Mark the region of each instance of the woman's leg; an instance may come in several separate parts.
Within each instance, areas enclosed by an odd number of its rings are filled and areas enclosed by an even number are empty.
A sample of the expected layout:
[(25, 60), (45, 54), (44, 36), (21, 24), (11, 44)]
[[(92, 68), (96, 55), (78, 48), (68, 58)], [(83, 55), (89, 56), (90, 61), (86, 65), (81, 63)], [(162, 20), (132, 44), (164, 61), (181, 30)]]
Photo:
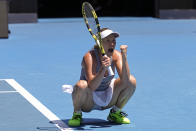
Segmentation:
[(94, 103), (93, 100), (92, 92), (88, 87), (87, 81), (83, 80), (80, 80), (74, 87), (73, 94), (72, 92), (72, 97), (74, 108), (74, 112), (80, 111), (87, 112), (91, 111), (93, 107)]
[(120, 78), (116, 79), (114, 85), (114, 87), (112, 99), (108, 106), (104, 107), (104, 109), (111, 108), (113, 106), (115, 106), (119, 108), (120, 109), (122, 109), (134, 93), (136, 88), (136, 80), (134, 76), (130, 75), (130, 77), (129, 81), (122, 83), (124, 82), (121, 82)]

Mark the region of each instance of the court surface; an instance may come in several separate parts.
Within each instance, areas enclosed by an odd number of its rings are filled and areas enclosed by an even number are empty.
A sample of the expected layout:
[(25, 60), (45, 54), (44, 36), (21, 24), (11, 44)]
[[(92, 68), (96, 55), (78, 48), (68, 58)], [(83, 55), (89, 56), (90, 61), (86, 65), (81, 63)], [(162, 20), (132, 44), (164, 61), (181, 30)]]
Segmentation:
[(80, 127), (75, 128), (71, 128), (66, 125), (68, 121), (72, 116), (73, 109), (72, 104), (71, 95), (62, 92), (61, 87), (64, 84), (74, 85), (79, 79), (82, 57), (88, 50), (92, 48), (94, 42), (86, 28), (82, 18), (52, 19), (39, 19), (39, 23), (25, 24), (9, 24), (11, 32), (9, 39), (0, 39), (0, 104), (0, 130), (7, 131), (13, 130), (16, 131), (37, 131), (41, 130), (54, 131), (70, 129), (71, 130), (102, 130), (157, 131), (189, 131), (196, 130), (196, 126), (195, 122), (196, 116), (196, 90), (195, 86), (196, 76), (196, 20), (163, 20), (151, 18), (131, 18), (133, 17), (111, 18), (107, 17), (105, 18), (100, 18), (100, 23), (102, 27), (108, 27), (120, 33), (120, 37), (117, 40), (117, 50), (123, 44), (128, 44), (128, 61), (131, 72), (137, 79), (137, 88), (135, 93), (123, 110), (127, 113), (132, 123), (127, 125), (116, 125), (105, 121), (110, 110), (100, 111), (93, 111), (89, 113), (83, 113), (84, 121)]

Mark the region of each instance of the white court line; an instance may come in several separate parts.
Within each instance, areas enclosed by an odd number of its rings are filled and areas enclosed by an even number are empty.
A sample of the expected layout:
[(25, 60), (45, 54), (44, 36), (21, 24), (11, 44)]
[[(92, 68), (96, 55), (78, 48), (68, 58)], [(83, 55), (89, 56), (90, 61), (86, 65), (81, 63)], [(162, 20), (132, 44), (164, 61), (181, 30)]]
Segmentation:
[(0, 94), (13, 93), (18, 93), (18, 91), (0, 91)]
[(13, 79), (4, 79), (4, 81), (5, 81), (17, 91), (28, 101), (38, 110), (47, 118), (52, 122), (54, 121), (55, 126), (61, 130), (62, 131), (69, 130), (73, 130), (70, 128), (52, 112), (46, 107), (38, 100), (33, 96), (18, 83)]

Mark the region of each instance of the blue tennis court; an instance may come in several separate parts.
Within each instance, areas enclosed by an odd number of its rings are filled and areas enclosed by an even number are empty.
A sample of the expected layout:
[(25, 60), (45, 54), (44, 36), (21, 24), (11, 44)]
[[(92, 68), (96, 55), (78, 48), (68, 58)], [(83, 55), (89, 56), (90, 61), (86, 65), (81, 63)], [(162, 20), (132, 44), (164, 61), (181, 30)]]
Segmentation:
[[(76, 128), (68, 127), (67, 122), (72, 116), (73, 109), (71, 95), (62, 92), (61, 86), (65, 84), (73, 85), (79, 80), (81, 67), (82, 56), (93, 47), (94, 41), (87, 30), (82, 18), (50, 19), (39, 19), (38, 23), (24, 24), (9, 24), (11, 32), (9, 39), (0, 39), (0, 99), (1, 103), (0, 110), (0, 130), (7, 131), (13, 130), (17, 131), (46, 130), (50, 131), (65, 130), (128, 130), (141, 131), (145, 130), (154, 131), (175, 131), (196, 130), (195, 120), (196, 118), (196, 90), (195, 86), (196, 64), (196, 20), (164, 20), (147, 17), (142, 18), (128, 17), (104, 17), (99, 19), (102, 27), (108, 27), (120, 33), (120, 37), (117, 40), (117, 50), (123, 44), (128, 44), (128, 61), (131, 73), (137, 78), (137, 88), (135, 93), (123, 110), (128, 114), (132, 124), (125, 125), (117, 125), (107, 122), (107, 116), (110, 110), (98, 111), (93, 111), (89, 113), (83, 113), (84, 120), (81, 126)], [(38, 105), (30, 100), (34, 99)], [(24, 89), (21, 93), (19, 89)], [(28, 94), (29, 97), (23, 94)]]

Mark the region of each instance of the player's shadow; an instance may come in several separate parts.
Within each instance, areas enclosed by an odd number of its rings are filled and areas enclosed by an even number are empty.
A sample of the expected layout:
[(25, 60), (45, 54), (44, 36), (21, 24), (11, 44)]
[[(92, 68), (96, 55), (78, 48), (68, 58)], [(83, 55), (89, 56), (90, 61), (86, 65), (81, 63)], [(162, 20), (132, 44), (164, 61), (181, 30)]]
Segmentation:
[[(66, 124), (68, 128), (71, 128), (75, 130), (92, 130), (96, 128), (108, 128), (112, 126), (116, 126), (121, 124), (112, 123), (108, 121), (102, 119), (90, 118), (83, 118), (81, 125), (78, 127), (69, 127), (68, 124), (69, 119), (63, 120), (62, 121)], [(53, 121), (51, 123), (60, 125), (59, 126), (62, 126), (57, 123), (60, 123), (57, 121)]]

